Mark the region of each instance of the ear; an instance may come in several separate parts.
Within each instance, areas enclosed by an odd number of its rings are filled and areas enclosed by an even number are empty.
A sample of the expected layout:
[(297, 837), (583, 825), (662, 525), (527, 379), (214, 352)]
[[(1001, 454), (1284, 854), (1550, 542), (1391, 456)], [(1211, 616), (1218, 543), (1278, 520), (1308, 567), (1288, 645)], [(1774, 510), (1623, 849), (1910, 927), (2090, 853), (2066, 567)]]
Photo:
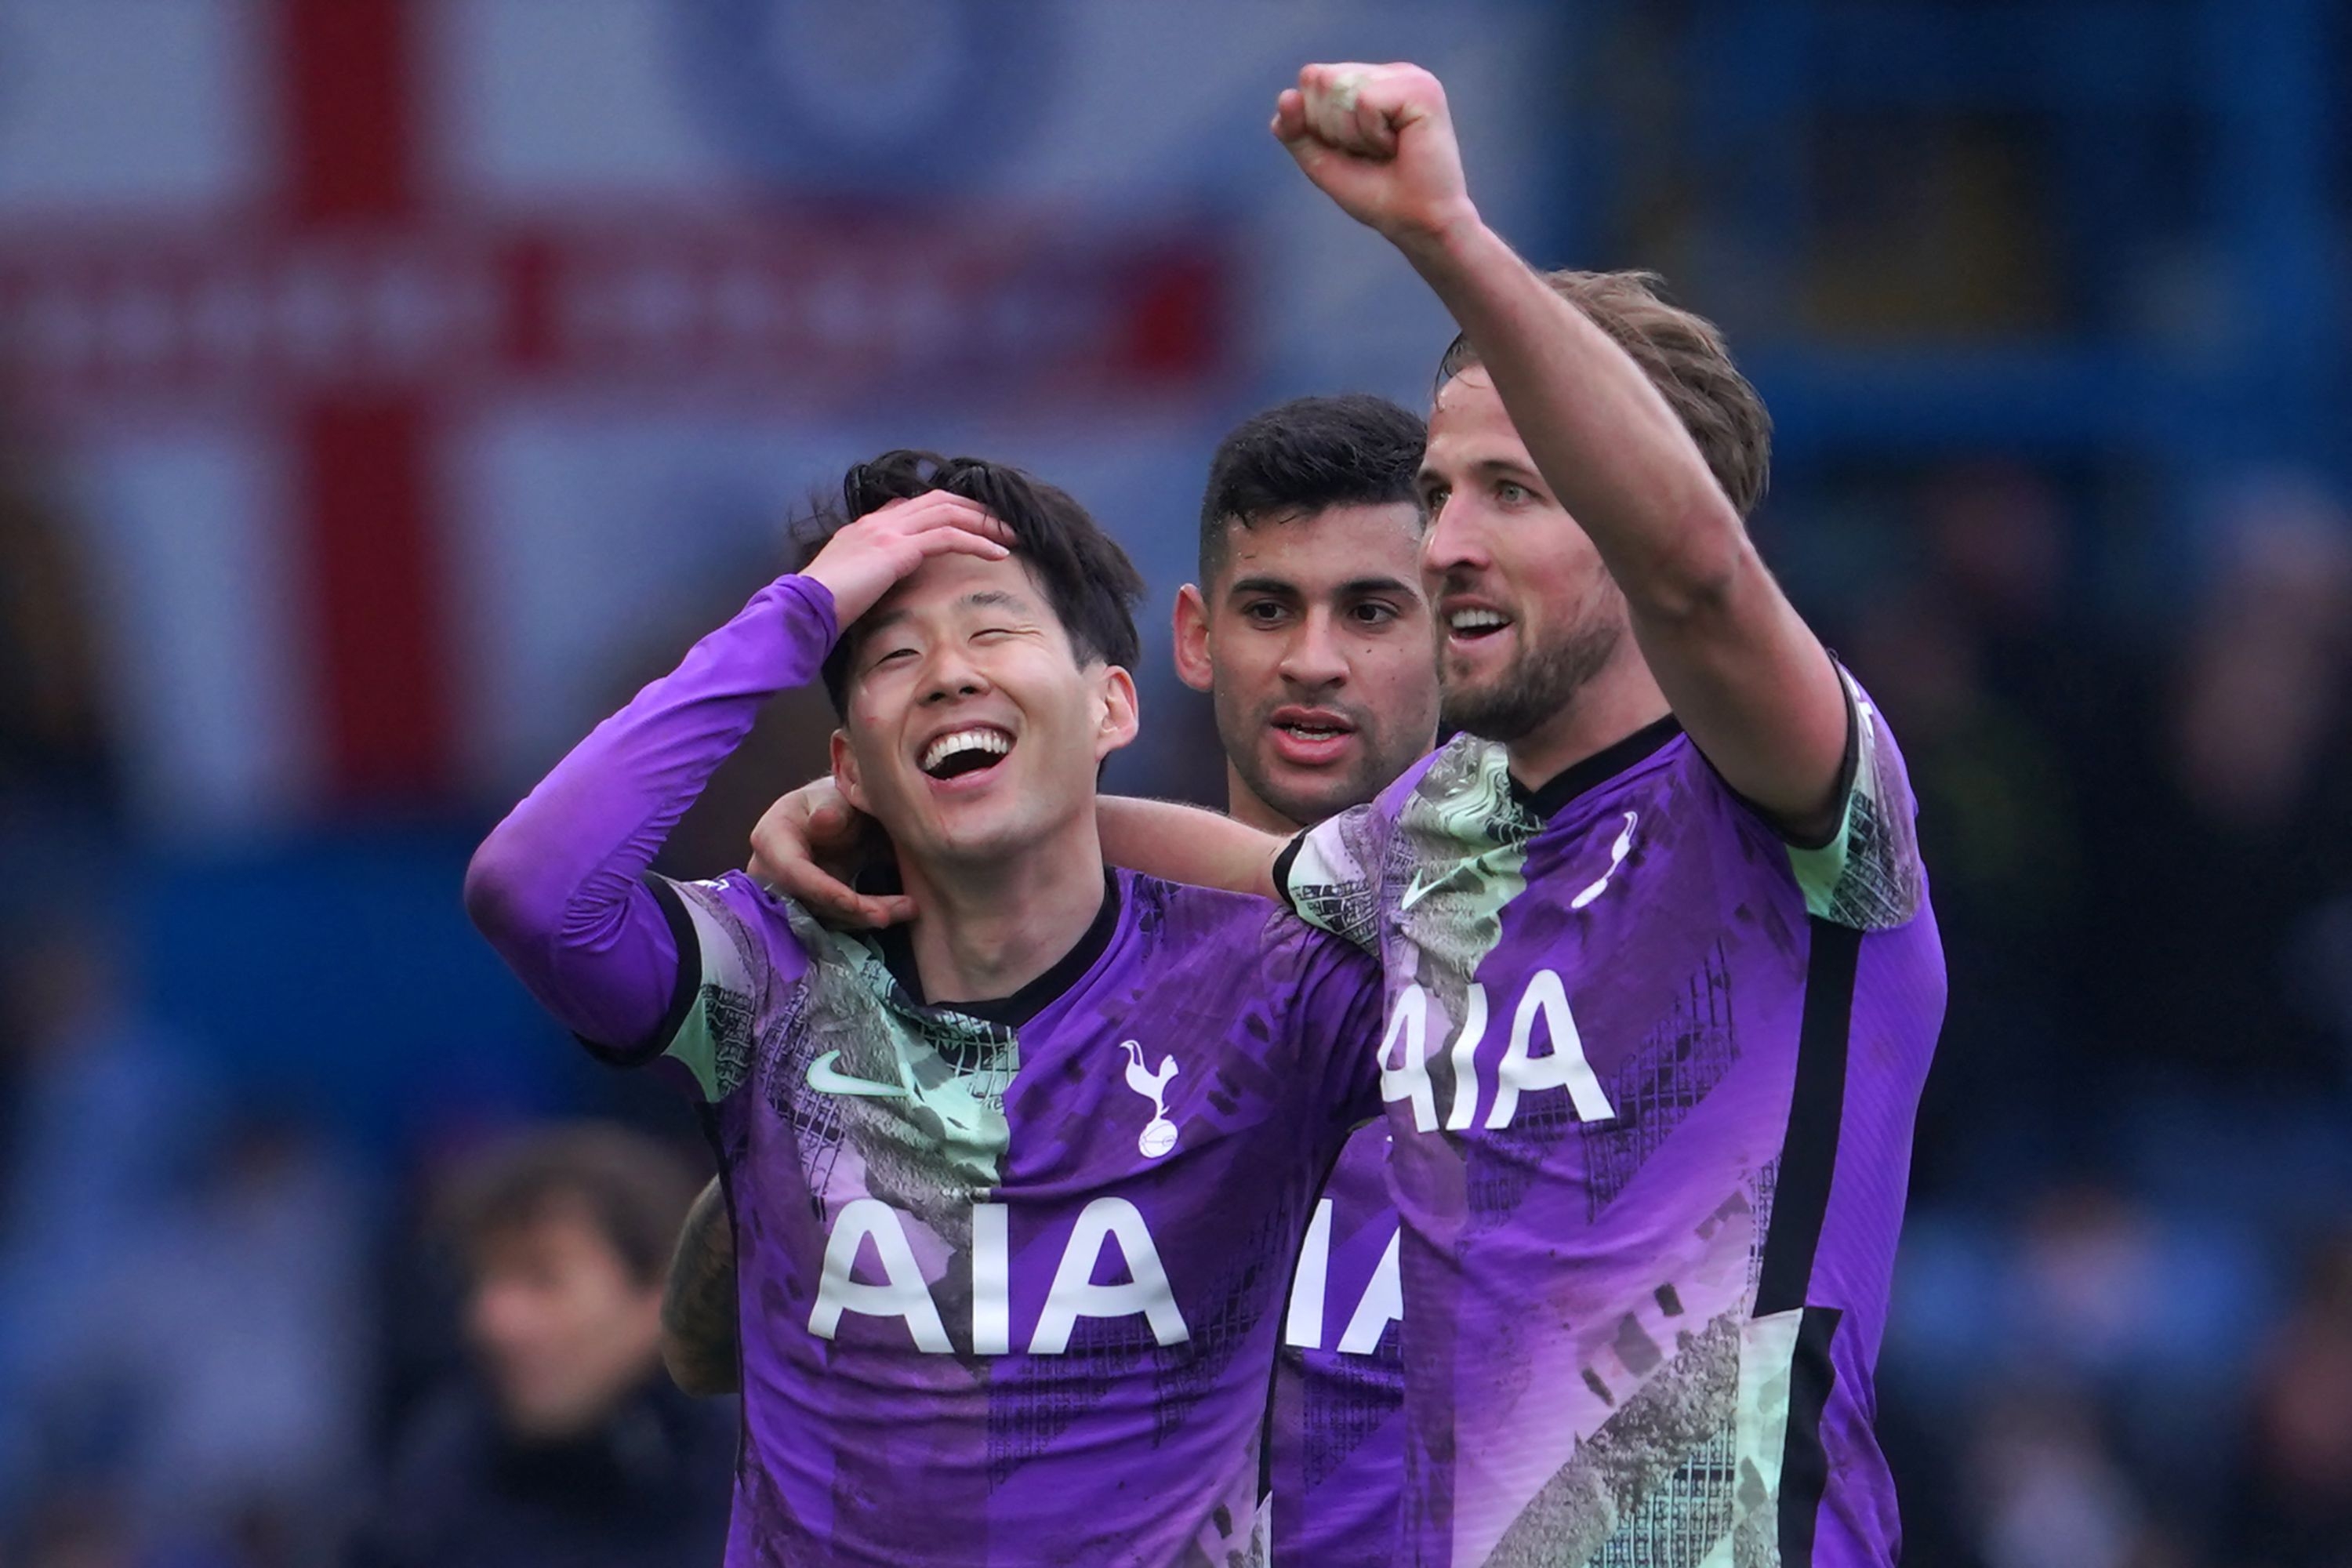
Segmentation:
[(845, 802), (860, 812), (868, 812), (868, 804), (860, 780), (856, 760), (845, 729), (836, 729), (830, 737), (830, 757), (833, 778)]
[(1200, 587), (1188, 583), (1180, 589), (1173, 610), (1173, 644), (1176, 670), (1183, 683), (1196, 691), (1210, 691), (1213, 681), (1213, 667), (1209, 646), (1209, 612)]
[(1137, 690), (1129, 672), (1118, 666), (1105, 666), (1098, 692), (1104, 705), (1095, 745), (1097, 763), (1113, 752), (1132, 743), (1139, 732), (1139, 718)]

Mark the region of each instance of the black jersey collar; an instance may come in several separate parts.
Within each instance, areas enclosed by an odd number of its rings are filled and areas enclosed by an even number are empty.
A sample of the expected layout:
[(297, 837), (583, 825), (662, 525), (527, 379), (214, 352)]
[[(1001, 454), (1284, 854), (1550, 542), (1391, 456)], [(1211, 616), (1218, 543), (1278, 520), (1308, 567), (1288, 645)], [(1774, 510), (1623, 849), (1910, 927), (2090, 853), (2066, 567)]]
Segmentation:
[(1074, 947), (1045, 971), (1008, 997), (930, 1003), (926, 999), (913, 955), (910, 937), (904, 924), (884, 928), (877, 940), (882, 959), (899, 988), (917, 1005), (952, 1012), (1010, 1029), (1024, 1024), (1073, 986), (1108, 949), (1118, 927), (1120, 903), (1117, 874), (1106, 867), (1104, 897), (1094, 921)]
[(1679, 721), (1670, 713), (1570, 766), (1540, 785), (1529, 789), (1513, 777), (1511, 788), (1515, 801), (1539, 818), (1548, 820), (1579, 796), (1651, 756), (1683, 731)]

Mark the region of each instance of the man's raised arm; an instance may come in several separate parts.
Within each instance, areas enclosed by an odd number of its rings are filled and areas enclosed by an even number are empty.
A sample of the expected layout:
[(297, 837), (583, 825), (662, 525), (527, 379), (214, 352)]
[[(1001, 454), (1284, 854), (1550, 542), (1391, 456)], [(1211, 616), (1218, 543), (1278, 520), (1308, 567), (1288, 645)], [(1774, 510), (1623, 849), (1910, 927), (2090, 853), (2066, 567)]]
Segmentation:
[(474, 856), (465, 879), (465, 905), (477, 926), (542, 1005), (581, 1037), (621, 1052), (650, 1047), (675, 991), (679, 952), (657, 898), (640, 880), (667, 834), (744, 735), (768, 697), (814, 679), (841, 626), (854, 620), (924, 559), (947, 551), (1002, 557), (1005, 530), (975, 503), (939, 491), (888, 505), (839, 531), (802, 573), (772, 582), (731, 620), (697, 643), (674, 672), (651, 683), (566, 756), (491, 834)]
[(1468, 195), (1443, 88), (1429, 73), (1411, 65), (1309, 65), (1279, 100), (1273, 129), (1311, 180), (1344, 209), (1392, 241), (1435, 291), (1468, 338), (1545, 483), (1591, 539), (1627, 602), (1641, 649), (1677, 718), (1730, 784), (1796, 835), (1833, 826), (1849, 724), (1844, 693), (1829, 657), (1773, 581), (1682, 422), (1635, 362), (1484, 225)]

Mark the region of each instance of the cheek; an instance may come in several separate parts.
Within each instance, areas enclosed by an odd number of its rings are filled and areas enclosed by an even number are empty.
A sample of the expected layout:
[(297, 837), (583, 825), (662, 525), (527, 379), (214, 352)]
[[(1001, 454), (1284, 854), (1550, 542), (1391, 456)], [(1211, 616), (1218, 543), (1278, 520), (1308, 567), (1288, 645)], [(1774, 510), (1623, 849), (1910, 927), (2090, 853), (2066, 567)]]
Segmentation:
[(886, 763), (892, 751), (883, 738), (886, 733), (875, 714), (854, 703), (845, 726), (848, 767), (864, 789), (887, 788), (889, 773)]
[(1265, 698), (1268, 689), (1277, 684), (1279, 671), (1286, 657), (1291, 638), (1286, 635), (1255, 630), (1233, 639), (1225, 646), (1230, 653), (1218, 658), (1217, 672), (1219, 687), (1236, 699), (1254, 703)]
[(1391, 710), (1406, 709), (1423, 700), (1433, 702), (1436, 697), (1433, 654), (1435, 647), (1432, 626), (1424, 626), (1399, 633), (1392, 642), (1381, 647), (1377, 661), (1360, 666), (1364, 685), (1383, 694), (1383, 707)]
[(1543, 551), (1496, 552), (1496, 564), (1517, 587), (1517, 613), (1525, 618), (1539, 619), (1570, 606), (1582, 606), (1601, 572), (1598, 555), (1580, 541), (1576, 549), (1559, 545)]

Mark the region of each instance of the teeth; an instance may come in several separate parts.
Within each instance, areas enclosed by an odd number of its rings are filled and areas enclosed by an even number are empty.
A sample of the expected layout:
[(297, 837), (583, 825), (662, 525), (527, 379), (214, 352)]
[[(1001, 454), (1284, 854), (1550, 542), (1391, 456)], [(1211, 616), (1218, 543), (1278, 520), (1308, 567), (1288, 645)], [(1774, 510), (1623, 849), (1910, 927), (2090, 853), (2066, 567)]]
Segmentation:
[(933, 771), (950, 756), (966, 750), (978, 750), (1000, 756), (1009, 753), (1011, 739), (1000, 731), (974, 728), (950, 733), (935, 740), (923, 753), (919, 766), (927, 773)]
[(1319, 739), (1336, 736), (1344, 732), (1340, 729), (1292, 723), (1282, 726), (1288, 731), (1304, 738)]
[(1449, 624), (1454, 631), (1462, 631), (1499, 626), (1507, 624), (1507, 618), (1498, 612), (1482, 607), (1454, 611), (1449, 618)]

